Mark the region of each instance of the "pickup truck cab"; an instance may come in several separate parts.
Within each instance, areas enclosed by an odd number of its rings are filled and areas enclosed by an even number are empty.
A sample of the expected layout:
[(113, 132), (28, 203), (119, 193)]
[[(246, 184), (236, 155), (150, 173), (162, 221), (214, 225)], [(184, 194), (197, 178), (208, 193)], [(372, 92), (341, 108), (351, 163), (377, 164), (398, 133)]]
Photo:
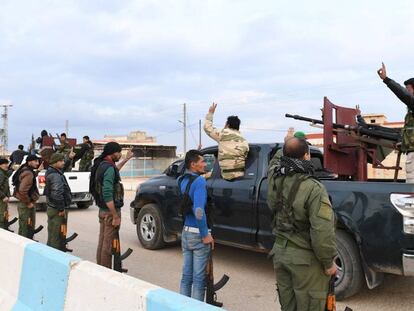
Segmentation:
[[(319, 149), (311, 147), (311, 157), (316, 169), (316, 175), (326, 187), (332, 202), (337, 221), (337, 245), (338, 255), (335, 261), (339, 269), (336, 281), (336, 293), (339, 300), (354, 295), (365, 282), (370, 289), (382, 283), (384, 273), (389, 273), (407, 276), (414, 276), (414, 184), (379, 181), (358, 182), (337, 180), (337, 176), (323, 169), (323, 156)], [(278, 149), (282, 148), (283, 144), (251, 144), (246, 164), (246, 171), (243, 179), (232, 181), (224, 180), (221, 176), (217, 156), (218, 147), (212, 147), (201, 150), (212, 173), (211, 178), (207, 179), (208, 194), (212, 206), (214, 223), (212, 233), (217, 243), (267, 253), (272, 247), (274, 240), (271, 228), (272, 215), (266, 203), (267, 191), (267, 170), (269, 162)], [(179, 240), (183, 224), (181, 218), (178, 214), (179, 194), (176, 178), (184, 172), (184, 160), (177, 160), (168, 167), (163, 175), (152, 178), (141, 184), (131, 205), (131, 221), (136, 224), (138, 238), (143, 247), (150, 249), (158, 249), (171, 242)]]

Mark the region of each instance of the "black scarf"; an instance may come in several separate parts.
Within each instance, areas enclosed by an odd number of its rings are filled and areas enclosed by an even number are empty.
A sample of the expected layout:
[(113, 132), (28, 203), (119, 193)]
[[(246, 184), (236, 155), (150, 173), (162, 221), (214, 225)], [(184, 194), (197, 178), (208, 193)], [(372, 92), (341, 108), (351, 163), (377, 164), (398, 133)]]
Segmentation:
[(300, 159), (296, 159), (284, 156), (282, 156), (279, 165), (275, 168), (276, 172), (276, 176), (291, 175), (289, 174), (298, 173), (309, 175), (312, 176), (314, 175), (314, 167), (311, 161), (304, 160)]

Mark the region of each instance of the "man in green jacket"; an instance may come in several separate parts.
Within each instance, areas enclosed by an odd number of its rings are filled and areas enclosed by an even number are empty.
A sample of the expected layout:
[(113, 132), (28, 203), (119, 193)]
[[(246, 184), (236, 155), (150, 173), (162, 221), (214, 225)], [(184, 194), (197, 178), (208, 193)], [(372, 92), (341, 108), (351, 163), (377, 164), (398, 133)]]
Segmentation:
[(388, 77), (384, 63), (382, 63), (382, 67), (377, 71), (379, 76), (387, 86), (407, 107), (407, 112), (405, 118), (404, 126), (402, 130), (402, 140), (401, 151), (407, 154), (406, 157), (405, 170), (406, 168), (406, 183), (414, 183), (414, 78), (409, 79), (404, 82), (405, 88), (398, 83)]
[(9, 174), (8, 169), (9, 163), (8, 159), (0, 158), (0, 228), (5, 229), (7, 229), (8, 219), (8, 204), (10, 196), (11, 196), (9, 186)]
[(313, 177), (313, 167), (310, 161), (309, 146), (305, 139), (291, 138), (285, 142), (282, 156), (279, 165), (268, 173), (268, 205), (272, 212), (273, 218), (272, 224), (273, 232), (276, 237), (272, 252), (274, 265), (280, 302), (283, 311), (324, 310), (328, 291), (330, 277), (336, 274), (337, 269), (334, 260), (336, 253), (334, 215), (327, 192), (322, 184)]
[(97, 264), (110, 268), (112, 267), (112, 242), (116, 232), (119, 228), (121, 223), (121, 208), (124, 203), (124, 193), (119, 171), (125, 164), (129, 160), (133, 157), (133, 153), (128, 151), (126, 158), (117, 165), (116, 164), (121, 158), (122, 147), (116, 142), (109, 142), (104, 147), (103, 153), (95, 160), (91, 172), (91, 177), (90, 192), (92, 193), (99, 208), (99, 218), (100, 228), (97, 252)]

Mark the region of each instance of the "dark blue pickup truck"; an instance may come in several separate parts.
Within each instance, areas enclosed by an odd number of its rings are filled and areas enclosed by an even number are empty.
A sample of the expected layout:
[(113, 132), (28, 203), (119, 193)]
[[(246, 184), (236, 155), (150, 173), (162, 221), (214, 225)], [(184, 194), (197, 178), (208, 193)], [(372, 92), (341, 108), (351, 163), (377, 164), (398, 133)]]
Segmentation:
[[(311, 148), (312, 160), (317, 170), (317, 176), (327, 188), (334, 208), (337, 220), (337, 240), (338, 256), (336, 260), (339, 270), (336, 282), (337, 299), (343, 299), (356, 293), (365, 282), (370, 289), (382, 283), (384, 273), (389, 273), (408, 276), (414, 275), (414, 184), (410, 184), (381, 181), (358, 182), (337, 180), (336, 175), (323, 170), (323, 155), (317, 148)], [(274, 237), (271, 232), (271, 213), (266, 203), (267, 187), (267, 169), (269, 161), (282, 144), (251, 144), (246, 166), (245, 178), (235, 181), (226, 181), (221, 177), (217, 158), (217, 147), (211, 147), (201, 150), (212, 173), (207, 180), (209, 198), (212, 205), (214, 218), (213, 236), (218, 243), (267, 253), (273, 245)], [(174, 242), (179, 240), (182, 228), (182, 218), (178, 215), (179, 195), (176, 179), (184, 170), (183, 160), (178, 160), (169, 166), (162, 176), (152, 178), (141, 184), (131, 205), (131, 220), (137, 227), (137, 235), (143, 247), (150, 249), (162, 248), (165, 244)]]

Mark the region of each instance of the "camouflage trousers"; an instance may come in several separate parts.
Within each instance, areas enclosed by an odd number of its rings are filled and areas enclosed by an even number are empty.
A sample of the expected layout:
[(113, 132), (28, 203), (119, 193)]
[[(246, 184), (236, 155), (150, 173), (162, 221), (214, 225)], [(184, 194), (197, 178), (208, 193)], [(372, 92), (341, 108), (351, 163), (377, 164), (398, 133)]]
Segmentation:
[[(31, 208), (28, 208), (26, 203), (19, 202), (17, 206), (18, 210), (19, 225), (18, 234), (25, 237), (30, 238), (32, 238), (31, 230), (34, 230), (36, 221), (36, 211), (35, 207)], [(30, 218), (30, 222), (29, 224), (29, 220)]]
[(405, 168), (406, 170), (406, 183), (414, 183), (414, 152), (409, 152), (406, 156)]
[(83, 172), (87, 172), (91, 171), (92, 163), (91, 161), (83, 161), (81, 160), (79, 164), (79, 171)]
[(5, 229), (6, 229), (6, 225), (8, 221), (8, 204), (0, 200), (0, 228)]
[[(58, 210), (54, 208), (50, 207), (47, 208), (48, 224), (48, 236), (47, 245), (56, 249), (62, 250), (64, 245), (65, 245), (63, 241), (62, 240), (63, 236), (61, 234), (61, 227), (65, 220), (65, 216), (60, 216)], [(66, 212), (66, 216), (67, 218), (67, 214)]]
[(272, 251), (273, 255), (274, 268), (276, 273), (277, 289), (279, 296), (279, 300), (282, 311), (324, 311), (325, 309), (330, 277), (324, 274), (323, 268), (321, 264), (314, 255), (313, 251), (305, 249), (299, 248), (286, 240), (282, 240), (281, 242), (277, 239)]

